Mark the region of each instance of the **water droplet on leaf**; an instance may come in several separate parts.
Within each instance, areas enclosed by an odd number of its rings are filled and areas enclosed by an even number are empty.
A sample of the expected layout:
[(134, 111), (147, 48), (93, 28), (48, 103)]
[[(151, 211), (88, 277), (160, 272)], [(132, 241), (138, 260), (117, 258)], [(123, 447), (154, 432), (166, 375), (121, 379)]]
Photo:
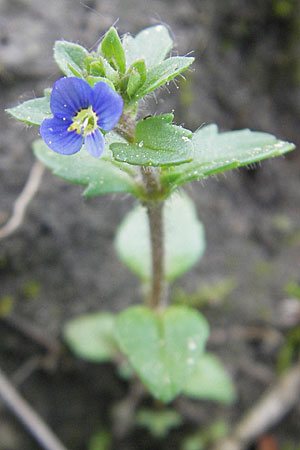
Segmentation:
[(191, 350), (195, 350), (197, 347), (196, 343), (194, 342), (196, 341), (190, 340), (188, 343), (188, 348)]

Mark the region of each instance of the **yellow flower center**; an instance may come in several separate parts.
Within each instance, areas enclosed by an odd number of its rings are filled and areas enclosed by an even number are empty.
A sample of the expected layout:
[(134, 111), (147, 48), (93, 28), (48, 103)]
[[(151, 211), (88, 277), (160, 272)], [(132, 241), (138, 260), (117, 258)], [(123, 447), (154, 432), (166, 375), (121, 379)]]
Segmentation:
[(93, 110), (91, 106), (89, 108), (79, 111), (73, 119), (73, 123), (68, 127), (68, 131), (76, 131), (76, 133), (81, 135), (84, 136), (91, 133), (97, 129), (97, 125), (98, 119), (96, 114)]

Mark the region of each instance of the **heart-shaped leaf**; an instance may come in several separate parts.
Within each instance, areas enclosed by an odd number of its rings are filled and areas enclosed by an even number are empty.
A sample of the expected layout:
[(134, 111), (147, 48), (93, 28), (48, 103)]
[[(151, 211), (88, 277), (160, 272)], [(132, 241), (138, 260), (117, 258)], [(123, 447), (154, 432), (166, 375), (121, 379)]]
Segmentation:
[[(164, 211), (165, 255), (165, 276), (168, 281), (173, 280), (187, 271), (197, 262), (204, 252), (205, 246), (205, 238), (203, 224), (198, 220), (195, 207), (192, 201), (186, 195), (177, 193), (166, 201)], [(121, 224), (117, 233), (115, 242), (117, 250), (121, 260), (135, 273), (143, 280), (149, 280), (151, 277), (151, 258), (150, 237), (148, 221), (146, 210), (142, 206), (138, 206), (127, 215)]]
[[(114, 161), (105, 158), (97, 159), (92, 157), (84, 149), (73, 155), (61, 155), (48, 148), (42, 140), (38, 140), (33, 143), (33, 149), (35, 156), (49, 168), (56, 175), (75, 184), (80, 184), (87, 187), (83, 195), (87, 197), (91, 197), (102, 194), (124, 192), (135, 194), (137, 188), (135, 181), (136, 173), (131, 166), (124, 167)], [(114, 141), (120, 138), (113, 133)], [(105, 139), (110, 140), (107, 134)]]
[(206, 353), (198, 360), (196, 368), (193, 374), (186, 384), (183, 392), (190, 397), (199, 399), (216, 401), (221, 403), (230, 404), (236, 399), (236, 392), (234, 386), (230, 377), (220, 360), (213, 354), (209, 353)]
[(118, 350), (114, 340), (114, 330), (115, 316), (110, 313), (104, 313), (94, 313), (78, 317), (67, 322), (64, 328), (64, 337), (71, 350), (78, 356), (86, 360), (94, 362), (101, 362), (108, 361), (114, 358)]
[(179, 306), (173, 306), (163, 311), (155, 312), (146, 307), (140, 306), (134, 306), (120, 313), (116, 320), (116, 339), (121, 349), (127, 356), (131, 364), (153, 396), (165, 402), (169, 402), (184, 389), (187, 382), (193, 374), (199, 359), (203, 353), (209, 330), (207, 323), (203, 316), (195, 310)]

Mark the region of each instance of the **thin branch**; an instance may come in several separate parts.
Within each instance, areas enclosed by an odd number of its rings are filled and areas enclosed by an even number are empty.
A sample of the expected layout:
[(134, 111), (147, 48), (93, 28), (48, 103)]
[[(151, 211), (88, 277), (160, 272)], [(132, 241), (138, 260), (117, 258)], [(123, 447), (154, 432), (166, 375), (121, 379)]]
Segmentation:
[(42, 329), (37, 327), (34, 323), (28, 321), (23, 318), (11, 317), (6, 317), (1, 319), (9, 326), (13, 328), (36, 344), (48, 351), (52, 356), (57, 356), (61, 353), (62, 347), (59, 341), (54, 338), (47, 335)]
[[(13, 382), (14, 386), (18, 387), (30, 377), (41, 365), (41, 357), (37, 356), (35, 356), (29, 359), (13, 373), (11, 377), (11, 381)], [(0, 414), (5, 406), (5, 403), (3, 402), (1, 398), (0, 399)]]
[(241, 420), (233, 429), (232, 436), (214, 447), (214, 450), (244, 450), (248, 444), (252, 442), (271, 427), (280, 421), (285, 414), (286, 414), (298, 403), (300, 395), (300, 362), (286, 373), (281, 376), (277, 382)]
[(11, 377), (11, 381), (13, 382), (14, 386), (19, 387), (39, 368), (41, 367), (42, 363), (42, 358), (39, 356), (33, 356), (26, 361), (15, 371)]
[(58, 439), (40, 417), (33, 409), (20, 395), (5, 376), (0, 369), (0, 394), (7, 406), (16, 416), (22, 423), (44, 450), (67, 450), (66, 448)]
[(37, 191), (45, 168), (43, 164), (38, 161), (36, 161), (32, 167), (30, 172), (26, 183), (20, 195), (16, 200), (14, 204), (12, 215), (5, 225), (0, 229), (0, 239), (3, 239), (11, 234), (22, 224), (27, 207)]

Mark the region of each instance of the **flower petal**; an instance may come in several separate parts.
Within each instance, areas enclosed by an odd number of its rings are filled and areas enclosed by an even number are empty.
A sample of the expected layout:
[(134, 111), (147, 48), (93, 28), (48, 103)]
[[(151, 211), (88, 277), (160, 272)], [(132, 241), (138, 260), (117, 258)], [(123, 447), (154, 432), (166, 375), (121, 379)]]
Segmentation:
[(87, 135), (86, 135), (84, 143), (85, 149), (87, 150), (89, 154), (95, 157), (100, 157), (103, 152), (105, 143), (103, 135), (99, 129), (96, 129), (95, 131)]
[(75, 77), (65, 77), (56, 81), (54, 84), (50, 99), (50, 107), (55, 117), (70, 119), (75, 116), (77, 112), (90, 106), (90, 100), (92, 92), (92, 89), (88, 83), (82, 79)]
[(96, 83), (92, 91), (91, 100), (92, 108), (96, 113), (98, 117), (98, 124), (103, 130), (108, 131), (112, 129), (116, 125), (120, 118), (123, 110), (123, 100), (121, 96), (116, 92), (106, 83), (101, 81)]
[(47, 146), (56, 152), (62, 154), (66, 155), (70, 155), (78, 152), (81, 148), (83, 143), (83, 139), (81, 135), (77, 134), (76, 131), (68, 131), (68, 127), (73, 123), (69, 120), (65, 120), (55, 117), (54, 118), (46, 119), (43, 121), (40, 127), (40, 134)]

